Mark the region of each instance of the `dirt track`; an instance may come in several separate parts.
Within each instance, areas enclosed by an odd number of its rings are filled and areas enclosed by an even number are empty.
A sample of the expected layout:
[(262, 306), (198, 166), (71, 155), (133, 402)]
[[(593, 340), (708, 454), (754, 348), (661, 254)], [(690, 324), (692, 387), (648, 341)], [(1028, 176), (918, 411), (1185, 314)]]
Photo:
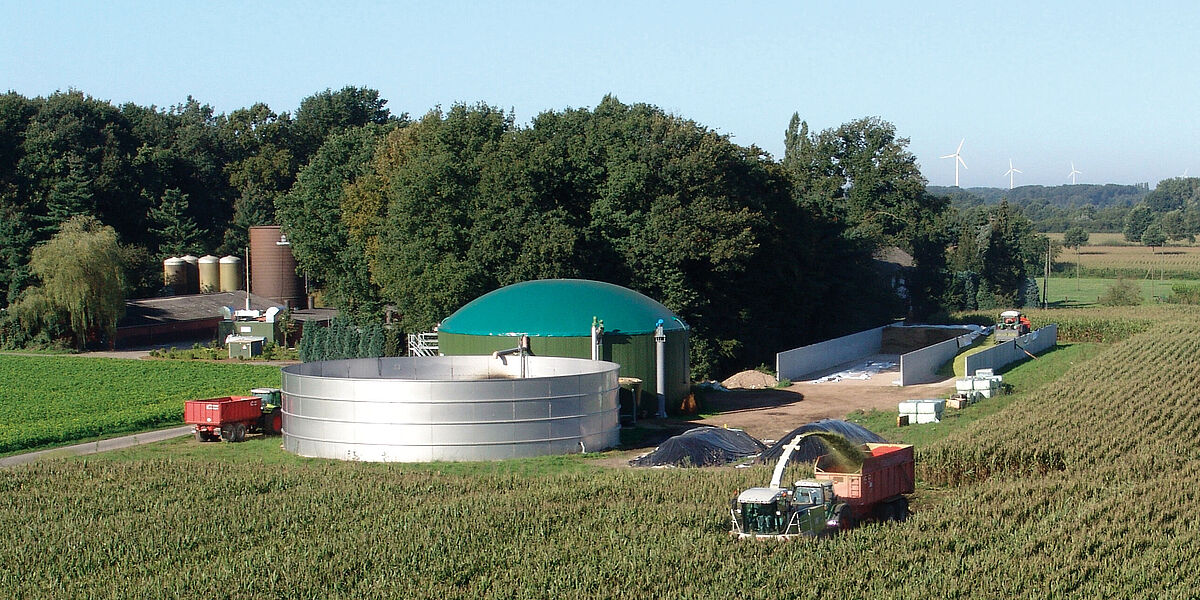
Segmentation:
[(698, 424), (739, 428), (760, 439), (775, 439), (800, 425), (825, 418), (844, 418), (850, 411), (875, 409), (896, 411), (898, 402), (911, 399), (946, 397), (952, 392), (954, 385), (952, 378), (933, 383), (900, 387), (892, 384), (899, 376), (898, 369), (892, 369), (874, 375), (868, 380), (847, 379), (826, 383), (795, 383), (784, 389), (738, 390), (726, 392), (706, 392), (702, 401), (703, 411), (708, 414), (721, 413), (706, 419), (696, 420)]

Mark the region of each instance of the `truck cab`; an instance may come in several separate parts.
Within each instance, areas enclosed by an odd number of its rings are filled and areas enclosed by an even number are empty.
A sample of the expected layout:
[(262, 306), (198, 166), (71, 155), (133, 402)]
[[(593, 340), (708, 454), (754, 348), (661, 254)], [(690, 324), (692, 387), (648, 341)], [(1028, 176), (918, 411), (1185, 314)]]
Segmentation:
[(836, 519), (831, 522), (827, 517), (832, 514), (835, 501), (832, 481), (802, 480), (795, 482), (792, 488), (759, 487), (747, 489), (738, 496), (731, 508), (732, 529), (730, 533), (740, 538), (757, 537), (772, 537), (786, 539), (802, 535), (815, 536), (826, 532), (832, 527), (837, 527)]

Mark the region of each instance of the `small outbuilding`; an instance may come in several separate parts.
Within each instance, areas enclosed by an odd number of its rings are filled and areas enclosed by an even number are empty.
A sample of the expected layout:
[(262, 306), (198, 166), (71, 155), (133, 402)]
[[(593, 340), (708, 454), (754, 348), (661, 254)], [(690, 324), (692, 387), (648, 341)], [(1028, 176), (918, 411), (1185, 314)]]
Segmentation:
[(229, 356), (229, 358), (237, 358), (248, 359), (262, 355), (265, 338), (261, 336), (230, 336), (226, 340)]
[(573, 279), (551, 279), (523, 282), (495, 290), (472, 301), (441, 322), (438, 329), (439, 351), (445, 355), (482, 355), (518, 347), (522, 336), (527, 336), (531, 355), (598, 359), (621, 364), (620, 376), (642, 379), (644, 397), (653, 398), (657, 391), (658, 364), (661, 350), (667, 407), (675, 407), (690, 392), (689, 327), (664, 305), (640, 293), (621, 286), (597, 281)]

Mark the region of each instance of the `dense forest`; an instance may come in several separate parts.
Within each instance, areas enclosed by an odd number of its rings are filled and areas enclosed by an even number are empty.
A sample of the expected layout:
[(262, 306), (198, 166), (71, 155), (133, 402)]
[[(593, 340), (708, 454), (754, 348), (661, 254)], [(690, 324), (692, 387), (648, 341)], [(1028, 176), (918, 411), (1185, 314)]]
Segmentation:
[[(93, 290), (84, 300), (58, 297), (51, 290), (122, 287), (119, 298), (159, 294), (162, 258), (183, 253), (240, 253), (251, 225), (282, 224), (302, 268), (323, 299), (359, 323), (379, 322), (387, 312), (404, 331), (427, 330), (463, 304), (499, 286), (535, 278), (582, 277), (629, 286), (663, 302), (694, 327), (694, 363), (698, 376), (766, 362), (779, 350), (904, 316), (924, 318), (941, 310), (1019, 304), (1032, 297), (1027, 276), (1045, 242), (1027, 217), (1005, 203), (959, 213), (945, 195), (930, 193), (905, 140), (889, 122), (871, 116), (814, 133), (797, 114), (787, 126), (782, 160), (649, 104), (626, 104), (607, 96), (594, 108), (547, 111), (519, 126), (513, 114), (482, 104), (434, 108), (418, 119), (392, 113), (375, 90), (349, 87), (304, 98), (294, 115), (259, 104), (222, 115), (193, 98), (169, 108), (117, 105), (74, 91), (30, 99), (13, 92), (0, 96), (0, 308), (0, 344), (25, 345), (66, 338), (77, 344), (103, 338), (106, 328), (74, 314), (109, 296)], [(42, 247), (83, 248), (120, 268), (101, 282), (88, 273), (64, 271)], [(914, 258), (901, 285), (874, 257), (895, 246)]]

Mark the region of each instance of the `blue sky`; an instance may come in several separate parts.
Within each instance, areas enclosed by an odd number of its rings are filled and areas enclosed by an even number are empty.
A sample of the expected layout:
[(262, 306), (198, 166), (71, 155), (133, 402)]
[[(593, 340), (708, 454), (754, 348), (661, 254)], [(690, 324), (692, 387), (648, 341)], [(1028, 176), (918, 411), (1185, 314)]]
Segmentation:
[(1200, 173), (1200, 43), (1193, 31), (1200, 20), (1200, 2), (1163, 2), (1147, 8), (1116, 2), (920, 2), (600, 2), (413, 3), (323, 2), (18, 2), (0, 0), (0, 87), (34, 97), (73, 87), (108, 101), (171, 106), (191, 95), (224, 113), (262, 100), (278, 111), (294, 111), (303, 97), (327, 88), (357, 85), (378, 89), (393, 111), (419, 116), (434, 106), (479, 101), (514, 111), (520, 124), (544, 110), (594, 106), (608, 92), (625, 102), (648, 102), (782, 157), (784, 130), (793, 111), (818, 130), (863, 116), (878, 116), (895, 124), (932, 185), (953, 185), (953, 163), (943, 159), (965, 137), (961, 186), (1005, 186), (1009, 158), (1020, 171), (1016, 184), (1066, 184), (1071, 160), (1081, 172), (1079, 183), (1137, 183)]

